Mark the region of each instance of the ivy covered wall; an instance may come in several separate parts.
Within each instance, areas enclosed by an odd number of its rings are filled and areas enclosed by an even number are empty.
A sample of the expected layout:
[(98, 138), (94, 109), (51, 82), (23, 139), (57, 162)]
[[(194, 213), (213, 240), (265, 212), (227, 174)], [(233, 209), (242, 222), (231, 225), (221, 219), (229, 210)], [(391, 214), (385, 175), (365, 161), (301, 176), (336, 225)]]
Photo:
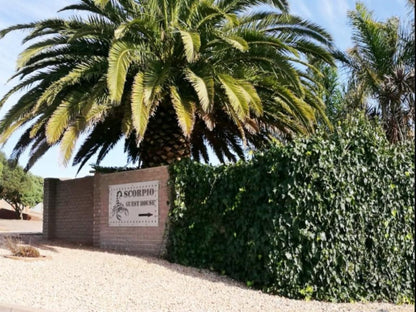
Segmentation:
[(319, 133), (307, 139), (301, 139), (287, 145), (277, 145), (264, 152), (255, 154), (251, 160), (233, 165), (214, 167), (187, 161), (170, 166), (171, 183), (174, 206), (171, 211), (168, 256), (171, 261), (198, 267), (208, 268), (242, 281), (249, 286), (292, 298), (311, 298), (321, 300), (350, 301), (354, 300), (385, 300), (393, 302), (414, 302), (415, 272), (414, 239), (415, 226), (414, 213), (414, 143), (391, 146), (380, 131), (362, 119), (353, 119), (337, 126), (335, 133)]

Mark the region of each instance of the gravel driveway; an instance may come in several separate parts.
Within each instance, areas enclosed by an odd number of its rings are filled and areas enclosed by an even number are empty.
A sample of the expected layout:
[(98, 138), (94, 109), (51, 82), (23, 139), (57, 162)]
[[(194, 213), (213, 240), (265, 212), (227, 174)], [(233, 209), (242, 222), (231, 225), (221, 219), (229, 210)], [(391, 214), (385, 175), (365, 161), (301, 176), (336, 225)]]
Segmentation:
[(59, 312), (106, 311), (116, 312), (161, 311), (277, 311), (285, 312), (292, 311), (358, 311), (390, 312), (397, 311), (414, 311), (414, 305), (397, 306), (383, 303), (363, 304), (340, 304), (291, 300), (276, 296), (269, 295), (247, 288), (242, 284), (207, 271), (174, 264), (156, 258), (125, 255), (52, 242), (32, 241), (32, 244), (39, 244), (41, 251), (47, 258), (42, 260), (30, 261), (15, 260), (3, 257), (10, 252), (0, 245), (0, 304), (13, 304)]

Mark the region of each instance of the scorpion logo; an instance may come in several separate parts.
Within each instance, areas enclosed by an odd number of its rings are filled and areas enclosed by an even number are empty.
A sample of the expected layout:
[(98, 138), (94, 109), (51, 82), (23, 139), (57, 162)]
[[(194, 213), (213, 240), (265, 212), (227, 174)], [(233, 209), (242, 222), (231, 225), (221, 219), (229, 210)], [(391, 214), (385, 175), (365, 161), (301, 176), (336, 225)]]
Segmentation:
[(129, 214), (129, 210), (126, 208), (124, 206), (119, 200), (120, 197), (122, 197), (122, 192), (120, 191), (118, 191), (116, 195), (116, 204), (113, 206), (112, 211), (112, 217), (116, 216), (117, 220), (121, 220), (123, 214), (126, 216), (130, 215)]

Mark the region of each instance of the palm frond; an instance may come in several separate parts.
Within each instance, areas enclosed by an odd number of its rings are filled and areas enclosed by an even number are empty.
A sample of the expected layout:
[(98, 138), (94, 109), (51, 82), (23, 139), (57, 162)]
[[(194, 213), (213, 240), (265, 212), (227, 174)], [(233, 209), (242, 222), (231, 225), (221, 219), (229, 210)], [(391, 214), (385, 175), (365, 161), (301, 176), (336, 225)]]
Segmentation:
[(107, 4), (111, 3), (111, 0), (94, 0), (94, 3), (99, 7), (104, 8)]
[(240, 121), (244, 121), (249, 115), (249, 106), (243, 90), (238, 82), (232, 76), (225, 74), (219, 74), (218, 77), (225, 92), (232, 109), (230, 113), (235, 112), (235, 113)]
[(31, 23), (27, 24), (18, 24), (4, 29), (0, 30), (0, 39), (2, 38), (9, 33), (17, 30), (21, 30), (30, 29), (36, 26), (36, 23)]
[(182, 30), (180, 30), (180, 32), (185, 51), (185, 56), (186, 54), (187, 61), (191, 63), (197, 60), (199, 52), (199, 50), (201, 46), (201, 40), (199, 34), (196, 32), (190, 32)]
[(229, 35), (227, 36), (223, 35), (219, 37), (234, 48), (242, 52), (246, 52), (249, 48), (247, 41), (245, 41), (242, 37), (235, 35)]
[(46, 127), (46, 136), (48, 144), (56, 143), (61, 137), (64, 131), (67, 127), (71, 116), (70, 112), (69, 103), (67, 102), (62, 102), (54, 112), (52, 116), (49, 120)]
[(178, 120), (178, 122), (185, 136), (185, 137), (189, 138), (192, 132), (194, 126), (195, 118), (195, 103), (187, 100), (181, 97), (176, 87), (170, 86), (170, 94), (173, 106), (175, 110)]
[[(209, 160), (206, 145), (211, 145), (220, 161), (244, 158), (244, 146), (257, 147), (263, 146), (273, 137), (286, 140), (300, 133), (312, 132), (323, 107), (318, 97), (319, 83), (307, 72), (316, 69), (306, 61), (310, 56), (332, 64), (334, 53), (331, 36), (318, 25), (289, 14), (287, 0), (79, 0), (79, 3), (66, 6), (61, 11), (75, 10), (83, 13), (71, 17), (42, 20), (38, 22), (13, 26), (0, 31), (0, 38), (15, 30), (28, 30), (23, 42), (29, 43), (19, 59), (19, 68), (12, 78), (20, 80), (0, 101), (0, 107), (15, 93), (25, 91), (0, 122), (0, 134), (4, 142), (18, 129), (27, 126), (16, 145), (14, 154), (17, 158), (26, 149), (30, 147), (29, 167), (54, 144), (60, 144), (64, 164), (75, 154), (73, 164), (83, 166), (96, 154), (98, 164), (116, 144), (123, 138), (128, 161), (139, 162), (142, 166), (169, 163), (173, 160), (189, 156), (191, 152), (195, 159)], [(395, 42), (394, 32), (378, 37), (380, 42)], [(75, 142), (86, 132), (87, 137), (76, 152)], [(361, 71), (360, 76), (371, 76), (372, 72)], [(365, 59), (365, 55), (359, 53), (354, 59)]]
[(250, 83), (246, 81), (239, 81), (240, 88), (250, 108), (254, 113), (257, 117), (261, 116), (263, 112), (262, 102), (254, 86)]
[(128, 69), (135, 59), (139, 58), (139, 53), (143, 51), (140, 45), (122, 41), (116, 41), (112, 46), (109, 53), (108, 64), (108, 72), (107, 76), (108, 86), (109, 91), (111, 100), (116, 103), (120, 103), (122, 97)]
[(214, 95), (214, 80), (210, 77), (205, 79), (198, 76), (188, 68), (185, 73), (186, 77), (191, 84), (195, 91), (197, 95), (203, 111), (207, 113), (211, 112), (212, 110)]
[(132, 89), (131, 107), (132, 115), (132, 122), (137, 134), (137, 143), (139, 144), (142, 140), (146, 131), (152, 109), (152, 103), (145, 102), (144, 95), (144, 73), (138, 73), (135, 77)]
[(70, 160), (71, 157), (73, 153), (75, 145), (80, 133), (79, 128), (76, 124), (69, 127), (68, 127), (64, 133), (60, 142), (60, 146), (61, 154), (63, 158), (63, 164), (66, 166)]

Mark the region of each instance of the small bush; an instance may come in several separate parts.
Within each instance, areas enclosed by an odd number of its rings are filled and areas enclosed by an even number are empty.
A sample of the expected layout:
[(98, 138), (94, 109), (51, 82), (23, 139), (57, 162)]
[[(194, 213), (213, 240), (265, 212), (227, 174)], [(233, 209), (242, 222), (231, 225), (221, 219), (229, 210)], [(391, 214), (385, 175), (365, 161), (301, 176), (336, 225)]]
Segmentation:
[(168, 256), (171, 261), (215, 270), (268, 292), (294, 298), (307, 298), (336, 301), (386, 300), (392, 302), (414, 302), (415, 275), (414, 241), (415, 224), (414, 215), (414, 143), (391, 146), (381, 131), (362, 119), (353, 119), (340, 125), (333, 134), (319, 133), (307, 139), (301, 139), (285, 146), (277, 145), (262, 153), (256, 154), (252, 160), (229, 166), (212, 167), (185, 160), (170, 167), (173, 205), (170, 215), (170, 232), (168, 246)]
[(9, 237), (5, 239), (5, 245), (7, 249), (9, 249), (13, 256), (20, 257), (31, 257), (35, 258), (40, 257), (40, 253), (38, 249), (32, 246), (22, 244), (22, 242), (16, 239)]

